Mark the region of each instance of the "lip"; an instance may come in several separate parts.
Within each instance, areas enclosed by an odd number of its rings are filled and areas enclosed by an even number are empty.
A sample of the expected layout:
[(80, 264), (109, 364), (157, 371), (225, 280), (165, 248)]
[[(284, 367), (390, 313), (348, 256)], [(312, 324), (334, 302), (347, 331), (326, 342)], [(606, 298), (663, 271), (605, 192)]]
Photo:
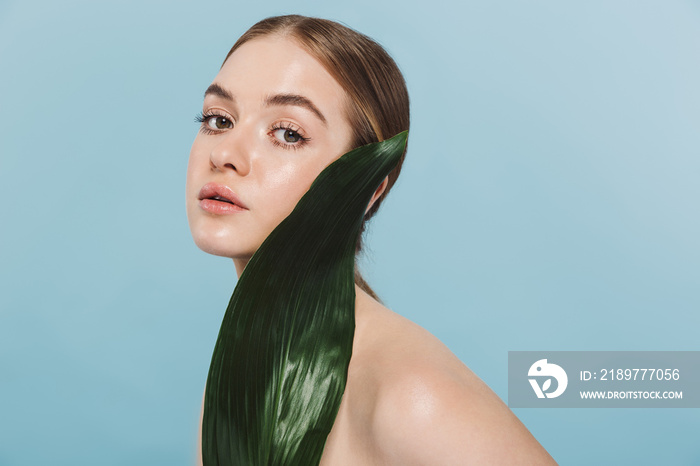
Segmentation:
[[(198, 196), (200, 207), (204, 210), (211, 213), (224, 215), (247, 211), (249, 209), (228, 186), (222, 185), (211, 182), (204, 185), (201, 189)], [(220, 200), (216, 199), (217, 196)]]

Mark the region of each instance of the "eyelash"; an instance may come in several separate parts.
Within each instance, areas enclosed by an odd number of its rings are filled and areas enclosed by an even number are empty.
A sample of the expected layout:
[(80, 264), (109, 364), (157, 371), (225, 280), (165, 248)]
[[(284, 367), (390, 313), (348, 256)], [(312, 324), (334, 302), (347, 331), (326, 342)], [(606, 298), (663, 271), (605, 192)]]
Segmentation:
[[(311, 138), (302, 136), (297, 128), (295, 129), (294, 125), (285, 121), (284, 123), (277, 123), (270, 129), (269, 134), (273, 134), (275, 131), (280, 130), (290, 131), (294, 132), (299, 139), (297, 143), (290, 143), (286, 144), (281, 142), (273, 136), (271, 136), (274, 145), (286, 149), (296, 150), (307, 144), (310, 139)], [(209, 111), (205, 112), (201, 112), (195, 116), (195, 121), (201, 124), (200, 131), (205, 134), (209, 135), (218, 134), (223, 130), (218, 131), (211, 128), (207, 125), (208, 120), (214, 117), (220, 117), (224, 118), (233, 124), (233, 120), (225, 114)]]
[(290, 143), (286, 144), (281, 142), (274, 137), (274, 135), (272, 137), (272, 141), (276, 146), (281, 147), (285, 149), (289, 149), (296, 150), (306, 145), (310, 139), (301, 135), (298, 129), (295, 129), (291, 123), (286, 122), (282, 123), (277, 123), (271, 128), (270, 133), (274, 134), (274, 132), (278, 130), (292, 131), (300, 139), (295, 143)]
[(233, 120), (226, 115), (210, 111), (205, 112), (201, 112), (195, 116), (195, 121), (201, 124), (200, 131), (203, 133), (208, 135), (217, 134), (221, 132), (213, 129), (209, 127), (207, 123), (210, 118), (216, 117), (220, 117), (224, 118), (233, 124)]

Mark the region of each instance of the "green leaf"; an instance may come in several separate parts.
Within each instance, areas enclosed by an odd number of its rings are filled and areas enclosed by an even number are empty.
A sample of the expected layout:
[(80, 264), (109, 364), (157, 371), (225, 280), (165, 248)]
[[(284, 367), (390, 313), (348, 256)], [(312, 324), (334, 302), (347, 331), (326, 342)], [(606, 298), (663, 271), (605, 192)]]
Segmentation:
[(205, 466), (220, 465), (313, 465), (319, 463), (327, 437), (334, 423), (346, 384), (355, 326), (354, 256), (356, 243), (367, 205), (376, 189), (402, 157), (407, 138), (407, 131), (388, 140), (363, 146), (345, 154), (322, 171), (291, 213), (271, 233), (252, 257), (240, 277), (227, 308), (213, 354), (206, 387), (202, 439), (203, 462)]

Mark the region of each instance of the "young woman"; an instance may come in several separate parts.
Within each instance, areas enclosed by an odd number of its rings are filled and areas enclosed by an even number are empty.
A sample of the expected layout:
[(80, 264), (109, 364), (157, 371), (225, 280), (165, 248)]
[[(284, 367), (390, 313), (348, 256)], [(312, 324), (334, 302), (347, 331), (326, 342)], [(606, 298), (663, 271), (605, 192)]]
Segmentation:
[[(200, 129), (191, 150), (186, 189), (188, 218), (195, 243), (205, 252), (232, 258), (239, 277), (262, 242), (288, 216), (322, 170), (351, 149), (391, 137), (409, 128), (409, 105), (405, 83), (393, 59), (373, 40), (335, 22), (293, 15), (269, 18), (253, 26), (235, 43), (205, 95)], [(355, 277), (355, 328), (346, 383), (337, 415), (323, 447), (321, 465), (403, 465), (520, 464), (556, 464), (500, 399), (433, 335), (383, 305), (358, 272)], [(365, 221), (373, 215), (399, 175), (401, 161), (376, 190), (367, 207)]]

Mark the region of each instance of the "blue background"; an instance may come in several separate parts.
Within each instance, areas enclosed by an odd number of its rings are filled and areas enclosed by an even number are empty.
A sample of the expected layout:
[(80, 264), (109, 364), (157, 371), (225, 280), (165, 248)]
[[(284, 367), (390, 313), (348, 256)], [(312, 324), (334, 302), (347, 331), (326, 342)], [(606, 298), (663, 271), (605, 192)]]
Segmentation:
[[(0, 10), (0, 465), (187, 465), (193, 462), (201, 396), (216, 334), (236, 277), (232, 261), (203, 254), (191, 241), (184, 210), (185, 169), (203, 93), (235, 39), (254, 22), (270, 15), (297, 12), (341, 21), (382, 42), (403, 69), (412, 99), (412, 129), (405, 171), (370, 228), (363, 270), (388, 306), (429, 329), (506, 401), (508, 350), (697, 350), (700, 321), (700, 182), (700, 3), (696, 1), (488, 2), (382, 2), (363, 0), (342, 3), (232, 2), (137, 1), (99, 2), (82, 0), (21, 2), (4, 0)], [(515, 413), (560, 464), (700, 465), (700, 411), (694, 409), (518, 409)]]

